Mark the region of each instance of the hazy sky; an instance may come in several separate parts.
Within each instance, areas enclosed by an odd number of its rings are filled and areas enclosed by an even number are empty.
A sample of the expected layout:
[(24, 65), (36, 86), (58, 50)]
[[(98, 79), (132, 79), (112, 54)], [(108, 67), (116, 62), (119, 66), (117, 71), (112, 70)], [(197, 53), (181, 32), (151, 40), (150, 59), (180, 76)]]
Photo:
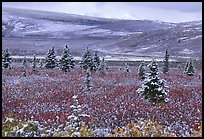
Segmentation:
[(111, 18), (128, 19), (140, 19), (159, 20), (169, 22), (176, 22), (174, 23), (196, 20), (202, 20), (202, 2), (4, 2), (2, 3), (3, 7), (11, 7), (29, 9), (45, 10), (50, 11), (54, 11), (68, 13), (84, 15), (99, 17)]

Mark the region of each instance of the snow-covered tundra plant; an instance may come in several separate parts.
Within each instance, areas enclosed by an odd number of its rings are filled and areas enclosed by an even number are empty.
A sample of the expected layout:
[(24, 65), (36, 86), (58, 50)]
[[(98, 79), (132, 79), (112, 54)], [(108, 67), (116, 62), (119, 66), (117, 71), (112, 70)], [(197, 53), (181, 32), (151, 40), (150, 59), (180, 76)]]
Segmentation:
[(63, 52), (61, 59), (59, 61), (60, 69), (65, 72), (69, 72), (74, 68), (75, 64), (75, 63), (72, 56), (71, 55), (70, 51), (67, 45), (66, 45)]
[(95, 65), (93, 61), (91, 53), (88, 48), (89, 47), (87, 47), (82, 57), (82, 60), (80, 62), (80, 66), (82, 70), (87, 71), (85, 70), (90, 69), (92, 72), (95, 68)]
[(187, 74), (185, 75), (194, 76), (195, 72), (195, 68), (193, 64), (191, 57), (190, 60), (189, 59), (186, 70), (185, 72)]
[(7, 49), (3, 51), (2, 60), (2, 64), (3, 68), (9, 68), (10, 70), (11, 66), (11, 56), (10, 58), (11, 55), (8, 50), (9, 49)]
[(32, 120), (25, 120), (23, 121), (19, 120), (12, 116), (14, 114), (10, 113), (2, 122), (2, 136), (5, 137), (39, 137), (46, 136), (46, 131), (44, 127), (37, 121)]
[(32, 70), (35, 71), (36, 71), (36, 57), (34, 53), (33, 57), (34, 55), (33, 60)]
[(151, 102), (155, 103), (160, 102), (168, 102), (167, 95), (167, 94), (169, 91), (168, 85), (167, 87), (165, 84), (165, 80), (161, 80), (158, 76), (158, 66), (155, 59), (153, 58), (150, 64), (149, 63), (150, 72), (147, 77), (146, 77), (142, 83), (142, 87), (138, 89), (138, 93), (142, 95), (143, 97)]
[(144, 80), (145, 78), (145, 73), (144, 62), (141, 62), (139, 66), (138, 73), (140, 79)]
[(114, 132), (108, 135), (110, 137), (175, 137), (177, 136), (166, 129), (161, 125), (151, 120), (140, 120), (136, 123), (128, 123), (125, 127), (117, 128), (116, 128)]
[(164, 63), (163, 68), (163, 73), (168, 73), (169, 69), (169, 59), (168, 48), (165, 53), (165, 57), (163, 63), (164, 61), (163, 65)]
[(90, 116), (86, 114), (82, 114), (82, 105), (80, 105), (78, 101), (78, 97), (79, 96), (75, 95), (72, 97), (73, 101), (73, 105), (70, 106), (71, 110), (72, 110), (72, 114), (69, 116), (68, 117), (69, 122), (67, 122), (67, 127), (65, 127), (65, 129), (66, 131), (59, 132), (55, 133), (54, 134), (53, 136), (72, 137), (87, 137), (94, 136), (93, 130), (89, 129), (88, 126), (86, 126), (82, 119), (82, 118), (86, 117), (90, 117)]
[(52, 49), (48, 50), (48, 52), (45, 59), (45, 67), (49, 69), (52, 69), (56, 67), (57, 63), (57, 61), (55, 53), (54, 46)]

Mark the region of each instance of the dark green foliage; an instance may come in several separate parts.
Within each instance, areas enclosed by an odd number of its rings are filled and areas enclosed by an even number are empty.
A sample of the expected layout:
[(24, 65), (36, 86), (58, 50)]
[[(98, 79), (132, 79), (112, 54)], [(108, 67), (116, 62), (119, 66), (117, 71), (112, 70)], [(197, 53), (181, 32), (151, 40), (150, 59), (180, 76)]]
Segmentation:
[(89, 68), (86, 72), (86, 74), (85, 81), (84, 81), (86, 85), (86, 89), (89, 90), (91, 89), (91, 84), (90, 86), (91, 80), (91, 74)]
[(160, 80), (158, 76), (158, 66), (155, 60), (153, 59), (149, 66), (150, 70), (150, 72), (147, 77), (148, 78), (145, 78), (142, 84), (142, 87), (138, 89), (138, 91), (143, 97), (151, 102), (157, 103), (160, 102), (167, 102), (167, 100), (166, 96), (169, 91), (168, 86), (165, 86), (165, 80)]
[(9, 68), (10, 70), (11, 66), (11, 56), (10, 58), (11, 55), (8, 50), (9, 49), (7, 49), (3, 51), (2, 60), (2, 64), (3, 68)]
[(33, 63), (32, 68), (33, 71), (36, 71), (36, 57), (34, 53)]
[(195, 68), (193, 64), (191, 57), (190, 60), (188, 62), (186, 70), (186, 75), (193, 76), (194, 76), (195, 72)]
[(68, 72), (66, 71), (70, 72), (75, 66), (75, 61), (73, 59), (73, 57), (72, 57), (68, 47), (66, 46), (68, 45), (66, 45), (63, 52), (61, 59), (59, 61), (60, 69), (65, 72)]
[(56, 59), (54, 47), (52, 49), (48, 51), (45, 62), (45, 67), (49, 69), (52, 69), (56, 67), (57, 63), (57, 59)]
[(145, 80), (145, 73), (144, 62), (141, 62), (141, 64), (139, 66), (138, 72), (139, 78), (143, 80), (144, 78)]
[(104, 75), (105, 74), (106, 66), (105, 60), (104, 57), (103, 57), (100, 63), (99, 67), (98, 71), (99, 70), (101, 75)]
[(163, 73), (167, 73), (169, 70), (169, 57), (168, 50), (166, 50), (165, 57), (164, 62), (163, 60), (164, 64), (163, 69)]
[(88, 69), (90, 69), (90, 71), (91, 71), (95, 70), (95, 66), (93, 62), (91, 54), (87, 46), (87, 49), (85, 51), (83, 57), (82, 55), (82, 59), (80, 63), (80, 67), (85, 71)]
[(125, 66), (125, 72), (130, 72), (130, 71), (128, 63), (126, 63)]
[(95, 66), (94, 65), (95, 69), (94, 69), (96, 72), (96, 69), (97, 71), (100, 65), (100, 59), (98, 55), (97, 56), (97, 52), (95, 52), (93, 58), (93, 62)]

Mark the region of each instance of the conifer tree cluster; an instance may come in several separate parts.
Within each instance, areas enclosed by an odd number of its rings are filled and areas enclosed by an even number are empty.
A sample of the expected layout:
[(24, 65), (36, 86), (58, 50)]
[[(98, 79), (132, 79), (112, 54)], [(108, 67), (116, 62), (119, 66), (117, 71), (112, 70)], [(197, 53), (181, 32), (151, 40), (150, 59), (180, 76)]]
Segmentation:
[(10, 56), (11, 56), (11, 55), (8, 50), (7, 48), (6, 50), (4, 50), (2, 54), (3, 54), (2, 57), (2, 64), (3, 68), (9, 68), (10, 70), (11, 66), (11, 60), (12, 60)]
[(96, 51), (93, 57), (92, 56), (90, 50), (87, 48), (89, 47), (87, 47), (82, 57), (82, 60), (80, 62), (80, 67), (85, 71), (89, 69), (91, 70), (89, 71), (95, 71), (99, 69), (100, 58), (99, 57), (97, 54), (97, 53)]
[(63, 52), (61, 59), (59, 61), (60, 69), (65, 72), (70, 72), (75, 66), (75, 61), (74, 61), (72, 56), (71, 55), (71, 54), (67, 45), (66, 45)]
[(165, 85), (165, 80), (161, 80), (158, 76), (158, 66), (155, 60), (156, 59), (152, 59), (151, 63), (149, 64), (150, 72), (146, 78), (144, 80), (142, 84), (142, 87), (138, 89), (138, 93), (142, 95), (143, 97), (151, 102), (157, 103), (160, 102), (166, 102), (169, 100), (166, 97), (169, 90), (168, 86)]

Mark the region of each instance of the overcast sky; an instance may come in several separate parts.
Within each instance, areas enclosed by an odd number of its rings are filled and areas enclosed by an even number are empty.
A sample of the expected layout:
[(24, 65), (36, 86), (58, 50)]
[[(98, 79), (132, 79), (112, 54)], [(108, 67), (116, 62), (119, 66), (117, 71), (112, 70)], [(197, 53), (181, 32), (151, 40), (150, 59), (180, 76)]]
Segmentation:
[(197, 20), (202, 20), (202, 2), (4, 2), (2, 3), (3, 7), (11, 7), (29, 9), (43, 10), (50, 11), (54, 11), (68, 13), (83, 15), (93, 16), (98, 17), (112, 18), (125, 19), (140, 19), (157, 20), (169, 22), (176, 22), (174, 23), (183, 22)]

